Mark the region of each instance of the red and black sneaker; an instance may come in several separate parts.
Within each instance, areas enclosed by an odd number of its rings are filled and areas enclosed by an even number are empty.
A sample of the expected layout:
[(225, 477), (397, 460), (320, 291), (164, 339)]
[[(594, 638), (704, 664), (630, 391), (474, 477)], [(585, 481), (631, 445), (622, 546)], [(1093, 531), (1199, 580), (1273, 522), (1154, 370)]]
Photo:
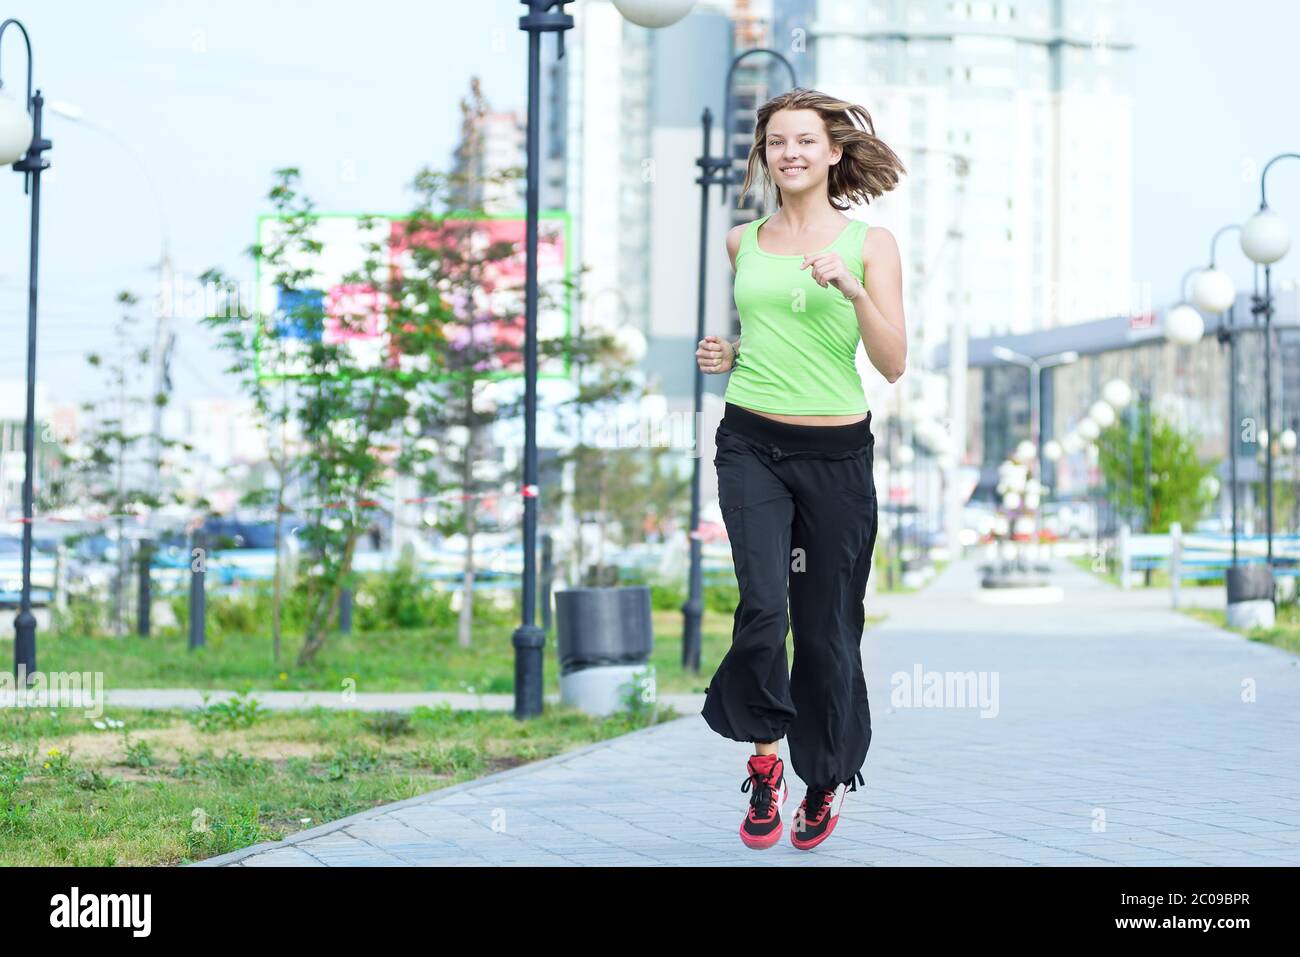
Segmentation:
[(759, 849), (771, 847), (779, 841), (783, 827), (779, 814), (788, 797), (788, 786), (784, 777), (784, 765), (777, 754), (760, 755), (755, 754), (748, 760), (749, 775), (741, 786), (742, 791), (751, 793), (748, 810), (739, 830), (741, 840), (749, 847)]
[(809, 787), (807, 793), (796, 814), (791, 827), (791, 843), (798, 849), (811, 849), (826, 839), (835, 828), (845, 796), (850, 790), (857, 791), (857, 782), (866, 783), (858, 771), (848, 782), (841, 782), (829, 788)]

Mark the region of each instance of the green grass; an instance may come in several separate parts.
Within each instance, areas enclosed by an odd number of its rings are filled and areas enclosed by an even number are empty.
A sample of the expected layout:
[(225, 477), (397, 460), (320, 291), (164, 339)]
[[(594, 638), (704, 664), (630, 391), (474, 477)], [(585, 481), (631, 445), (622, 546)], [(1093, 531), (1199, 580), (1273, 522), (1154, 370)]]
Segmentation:
[(1300, 655), (1300, 608), (1295, 604), (1283, 604), (1276, 607), (1275, 622), (1272, 628), (1257, 627), (1248, 629), (1230, 628), (1227, 623), (1225, 611), (1214, 609), (1190, 608), (1180, 609), (1186, 614), (1224, 629), (1242, 635), (1250, 640), (1275, 646), (1296, 655)]
[[(454, 625), (335, 634), (311, 668), (294, 665), (299, 639), (286, 632), (280, 663), (272, 660), (269, 636), (214, 628), (205, 647), (192, 651), (176, 629), (148, 639), (39, 635), (37, 660), (43, 672), (102, 672), (106, 688), (176, 687), (245, 689), (239, 697), (188, 711), (109, 709), (97, 726), (79, 710), (0, 709), (0, 865), (163, 865), (189, 862), (286, 836), (304, 829), (679, 716), (669, 706), (645, 707), (603, 719), (549, 704), (541, 717), (521, 723), (508, 713), (419, 708), (410, 714), (346, 712), (323, 709), (286, 713), (256, 707), (257, 690), (304, 690), (513, 692), (515, 621), (498, 615), (476, 623), (472, 648), (460, 648)], [(699, 674), (681, 668), (681, 594), (657, 589), (652, 621), (656, 641), (651, 659), (658, 692), (702, 692), (730, 645), (736, 594), (733, 586), (707, 589)], [(544, 692), (559, 692), (558, 662), (553, 632), (545, 645)], [(12, 661), (13, 637), (0, 635), (0, 654)], [(787, 656), (793, 660), (793, 638), (787, 635)]]
[[(333, 635), (313, 665), (301, 668), (294, 660), (301, 639), (285, 634), (280, 662), (273, 661), (269, 635), (213, 634), (205, 646), (191, 651), (184, 636), (174, 632), (145, 639), (38, 634), (38, 664), (41, 671), (103, 673), (105, 688), (169, 688), (338, 691), (345, 688), (361, 692), (422, 692), (513, 693), (515, 653), (510, 638), (518, 623), (499, 619), (476, 623), (471, 648), (460, 647), (454, 627), (361, 632)], [(681, 667), (682, 621), (681, 607), (658, 608), (652, 612), (656, 682), (659, 692), (701, 693), (732, 640), (734, 600), (724, 592), (711, 594), (701, 622), (701, 667), (698, 676)], [(559, 670), (555, 632), (551, 629), (545, 644), (543, 693), (559, 693)], [(0, 656), (13, 660), (12, 635), (0, 635)], [(657, 604), (672, 604), (676, 598), (661, 597)], [(868, 615), (868, 625), (882, 619)]]
[(505, 713), (419, 708), (412, 715), (366, 714), (323, 710), (266, 713), (244, 712), (112, 709), (103, 717), (123, 724), (99, 729), (80, 710), (6, 709), (0, 713), (0, 864), (10, 866), (51, 865), (102, 866), (183, 864), (292, 834), (368, 809), (560, 753), (678, 716), (668, 708), (601, 719), (549, 705), (540, 717), (522, 722)]
[[(225, 636), (191, 652), (184, 637), (97, 638), (38, 635), (38, 665), (43, 672), (102, 672), (106, 688), (174, 688), (338, 691), (348, 687), (360, 692), (422, 692), (512, 693), (514, 684), (513, 625), (476, 629), (471, 648), (460, 647), (454, 630), (408, 630), (333, 636), (312, 667), (298, 667), (295, 662), (297, 640), (286, 641), (279, 664), (272, 659), (267, 636)], [(696, 681), (680, 667), (682, 632), (680, 611), (653, 611), (655, 642), (653, 655), (659, 690), (692, 690)], [(731, 641), (732, 616), (707, 610), (702, 621), (702, 664), (719, 661)], [(553, 630), (545, 642), (544, 691), (559, 693), (557, 645)], [(0, 656), (13, 661), (13, 642), (0, 639)]]
[[(886, 569), (882, 563), (873, 564), (871, 575), (876, 581), (877, 593), (886, 594), (909, 594), (923, 591), (936, 578), (940, 575), (949, 562), (945, 560), (932, 560), (934, 571), (930, 578), (920, 588), (906, 587), (902, 585), (902, 573), (900, 564), (895, 561), (894, 587), (889, 587), (889, 577)], [(877, 559), (882, 558), (878, 552)]]
[[(280, 662), (273, 660), (269, 635), (212, 635), (205, 646), (190, 651), (186, 638), (177, 634), (147, 638), (123, 638), (38, 635), (38, 665), (42, 671), (102, 672), (108, 688), (172, 687), (307, 690), (339, 690), (346, 686), (362, 692), (405, 691), (464, 691), (474, 693), (510, 692), (513, 684), (513, 649), (510, 643), (511, 627), (497, 625), (476, 627), (472, 648), (459, 646), (454, 629), (412, 629), (332, 635), (314, 664), (302, 668), (295, 663), (300, 637), (284, 636)], [(0, 654), (12, 655), (12, 640), (0, 642)]]

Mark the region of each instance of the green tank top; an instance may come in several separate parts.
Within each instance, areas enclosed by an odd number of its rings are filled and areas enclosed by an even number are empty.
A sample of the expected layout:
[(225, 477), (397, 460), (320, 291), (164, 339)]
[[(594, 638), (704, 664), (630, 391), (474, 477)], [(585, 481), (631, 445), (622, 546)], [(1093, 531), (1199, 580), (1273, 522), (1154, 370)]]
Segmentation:
[[(824, 288), (814, 281), (809, 268), (799, 269), (804, 256), (767, 253), (757, 246), (757, 231), (770, 215), (751, 222), (744, 231), (736, 257), (734, 297), (740, 316), (742, 346), (724, 394), (725, 401), (762, 411), (790, 414), (829, 415), (864, 413), (869, 407), (854, 360), (861, 337), (854, 306), (834, 285)], [(865, 272), (861, 254), (867, 223), (853, 219), (825, 251), (837, 250), (850, 271), (862, 282)]]

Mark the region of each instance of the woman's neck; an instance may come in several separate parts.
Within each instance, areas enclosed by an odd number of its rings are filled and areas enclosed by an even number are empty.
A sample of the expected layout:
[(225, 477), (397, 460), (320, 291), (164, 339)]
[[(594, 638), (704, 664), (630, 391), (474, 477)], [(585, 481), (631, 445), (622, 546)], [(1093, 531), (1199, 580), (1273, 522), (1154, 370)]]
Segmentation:
[(791, 233), (798, 234), (817, 231), (819, 227), (843, 218), (842, 214), (831, 206), (825, 194), (819, 195), (800, 195), (784, 201), (778, 211), (781, 219)]

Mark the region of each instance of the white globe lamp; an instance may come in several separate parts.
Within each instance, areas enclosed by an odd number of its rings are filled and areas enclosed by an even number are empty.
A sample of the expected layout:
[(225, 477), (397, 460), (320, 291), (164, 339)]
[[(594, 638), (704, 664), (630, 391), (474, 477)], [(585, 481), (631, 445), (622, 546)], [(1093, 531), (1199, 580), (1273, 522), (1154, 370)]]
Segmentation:
[(0, 165), (8, 166), (22, 159), (31, 145), (34, 135), (31, 117), (25, 108), (11, 97), (0, 90)]
[(1263, 265), (1269, 265), (1280, 259), (1288, 252), (1290, 244), (1289, 229), (1285, 221), (1271, 210), (1263, 209), (1256, 213), (1242, 228), (1240, 236), (1241, 247), (1246, 256), (1254, 262)]
[(1104, 428), (1108, 427), (1114, 423), (1116, 419), (1115, 409), (1107, 402), (1103, 400), (1098, 400), (1091, 405), (1089, 412), (1089, 418), (1100, 427)]
[(1210, 268), (1202, 271), (1193, 278), (1191, 289), (1192, 302), (1201, 311), (1212, 315), (1225, 312), (1234, 303), (1236, 294), (1235, 286), (1230, 276), (1222, 270)]
[(1124, 409), (1132, 399), (1132, 391), (1128, 384), (1121, 379), (1112, 379), (1105, 384), (1102, 391), (1103, 399), (1116, 410)]
[(615, 7), (624, 18), (637, 25), (649, 28), (660, 28), (672, 25), (685, 17), (695, 5), (696, 0), (613, 0)]
[(1204, 332), (1204, 319), (1196, 309), (1189, 304), (1183, 303), (1168, 311), (1164, 319), (1164, 332), (1167, 339), (1177, 345), (1192, 345), (1199, 341)]

